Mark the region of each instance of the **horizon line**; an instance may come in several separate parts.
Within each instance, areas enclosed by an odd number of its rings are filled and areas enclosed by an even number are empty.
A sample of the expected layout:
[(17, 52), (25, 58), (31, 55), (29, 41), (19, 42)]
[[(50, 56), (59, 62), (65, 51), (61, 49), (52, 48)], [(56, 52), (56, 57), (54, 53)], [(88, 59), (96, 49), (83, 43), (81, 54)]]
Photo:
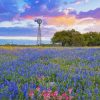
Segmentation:
[[(37, 40), (37, 37), (33, 37), (25, 36), (0, 36), (0, 39), (10, 40), (8, 39), (13, 40)], [(50, 41), (51, 39), (51, 37), (41, 37), (42, 40), (46, 40)]]

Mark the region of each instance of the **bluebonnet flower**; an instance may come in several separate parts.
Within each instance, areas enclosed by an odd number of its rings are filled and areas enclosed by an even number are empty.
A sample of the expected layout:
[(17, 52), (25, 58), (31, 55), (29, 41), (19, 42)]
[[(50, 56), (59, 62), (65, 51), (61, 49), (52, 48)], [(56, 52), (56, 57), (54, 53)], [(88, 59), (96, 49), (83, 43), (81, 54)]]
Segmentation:
[(22, 89), (21, 89), (25, 97), (27, 98), (28, 94), (29, 85), (30, 84), (26, 83), (22, 86)]
[(99, 88), (97, 86), (94, 90), (95, 94), (99, 94)]
[[(37, 87), (37, 83), (38, 84), (40, 88), (40, 92), (44, 91), (42, 90), (47, 90), (48, 88), (52, 89), (52, 86), (48, 86), (47, 88), (46, 84), (52, 82), (56, 83), (56, 87), (60, 94), (60, 91), (67, 91), (69, 87), (73, 87), (74, 91), (73, 90), (73, 94), (75, 94), (75, 92), (79, 94), (78, 100), (81, 100), (85, 98), (84, 96), (87, 92), (88, 97), (92, 96), (90, 95), (94, 96), (91, 91), (94, 90), (95, 96), (96, 94), (98, 98), (99, 92), (100, 94), (99, 88), (100, 87), (95, 85), (96, 83), (92, 81), (94, 76), (100, 77), (100, 74), (99, 69), (96, 73), (94, 69), (94, 68), (98, 67), (98, 69), (100, 64), (99, 61), (100, 57), (99, 55), (100, 49), (95, 49), (91, 48), (87, 49), (80, 48), (70, 49), (66, 49), (66, 48), (59, 50), (61, 49), (55, 48), (55, 49), (50, 48), (46, 49), (30, 48), (26, 49), (20, 49), (15, 51), (3, 50), (0, 49), (0, 55), (2, 55), (2, 62), (0, 57), (0, 77), (1, 75), (0, 82), (0, 89), (2, 89), (2, 94), (0, 91), (0, 97), (6, 96), (13, 100), (13, 98), (16, 99), (20, 93), (18, 92), (20, 91), (23, 93), (25, 98), (28, 99), (28, 93), (29, 89), (33, 89), (34, 91)], [(68, 66), (70, 67), (67, 72), (63, 69), (60, 68), (64, 66)], [(6, 56), (4, 55), (11, 55), (16, 58), (14, 58)], [(40, 80), (39, 81), (39, 77), (40, 77), (42, 76), (45, 78)], [(53, 62), (54, 59), (57, 59), (57, 62)]]

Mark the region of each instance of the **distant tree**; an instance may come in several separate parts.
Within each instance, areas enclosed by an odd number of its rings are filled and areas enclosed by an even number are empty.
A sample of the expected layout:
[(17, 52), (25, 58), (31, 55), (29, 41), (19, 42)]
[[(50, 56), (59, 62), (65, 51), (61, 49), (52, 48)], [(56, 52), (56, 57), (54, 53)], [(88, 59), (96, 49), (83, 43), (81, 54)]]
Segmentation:
[(72, 40), (72, 46), (85, 46), (86, 44), (84, 40), (85, 40), (82, 34), (81, 34), (77, 31), (75, 31), (72, 35), (71, 42)]
[(63, 31), (57, 32), (55, 33), (52, 39), (52, 42), (55, 43), (61, 43), (63, 47), (64, 46), (83, 46), (84, 44), (84, 37), (79, 33), (81, 32), (76, 31), (73, 29), (71, 30)]
[(87, 41), (87, 46), (100, 46), (100, 33), (94, 32), (89, 32), (82, 35), (84, 36), (86, 43)]
[(71, 30), (64, 31), (66, 30), (60, 31), (55, 33), (52, 39), (52, 42), (53, 44), (58, 43), (62, 44), (62, 46), (100, 46), (100, 33), (95, 32), (91, 32), (83, 34), (82, 34), (79, 32), (73, 29)]
[(70, 39), (66, 31), (62, 31), (60, 32), (56, 32), (53, 37), (52, 40), (53, 44), (56, 43), (61, 43), (62, 45), (63, 46), (68, 45), (68, 44), (70, 40)]

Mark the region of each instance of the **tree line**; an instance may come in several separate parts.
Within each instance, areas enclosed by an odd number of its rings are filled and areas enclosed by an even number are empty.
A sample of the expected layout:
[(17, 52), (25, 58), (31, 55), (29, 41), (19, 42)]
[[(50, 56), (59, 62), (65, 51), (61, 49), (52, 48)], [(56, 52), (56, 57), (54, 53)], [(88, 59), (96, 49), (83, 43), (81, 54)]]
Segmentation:
[(66, 30), (60, 31), (55, 33), (52, 39), (52, 43), (55, 44), (61, 44), (63, 46), (100, 46), (100, 32), (91, 32), (85, 33), (83, 34), (78, 31), (77, 31), (73, 29), (71, 30), (64, 31)]

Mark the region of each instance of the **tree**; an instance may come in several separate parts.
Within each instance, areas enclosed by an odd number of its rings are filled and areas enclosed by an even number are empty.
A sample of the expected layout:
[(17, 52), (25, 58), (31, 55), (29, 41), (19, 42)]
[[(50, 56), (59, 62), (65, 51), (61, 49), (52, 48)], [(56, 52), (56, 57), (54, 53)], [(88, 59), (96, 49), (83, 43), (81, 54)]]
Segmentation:
[(68, 34), (67, 36), (66, 31), (59, 31), (61, 32), (56, 32), (53, 37), (52, 40), (53, 44), (56, 43), (61, 43), (63, 47), (64, 46), (67, 45), (67, 44), (70, 40)]
[(79, 33), (81, 32), (75, 31), (73, 28), (72, 30), (64, 31), (57, 32), (55, 33), (53, 39), (52, 37), (52, 42), (55, 43), (60, 42), (58, 43), (62, 43), (62, 46), (83, 46), (84, 44), (84, 37)]
[(89, 32), (82, 35), (84, 36), (86, 43), (87, 41), (87, 46), (99, 46), (100, 44), (100, 33), (94, 32)]
[(64, 31), (66, 30), (60, 31), (55, 33), (52, 39), (52, 43), (54, 44), (57, 43), (61, 43), (63, 47), (64, 46), (100, 46), (100, 33), (95, 32), (91, 32), (83, 34), (82, 34), (79, 32), (73, 29), (71, 30)]
[(72, 39), (71, 37), (72, 45), (73, 46), (85, 46), (85, 44), (86, 44), (84, 40), (85, 40), (83, 36), (83, 35), (76, 31), (76, 32), (72, 34)]

